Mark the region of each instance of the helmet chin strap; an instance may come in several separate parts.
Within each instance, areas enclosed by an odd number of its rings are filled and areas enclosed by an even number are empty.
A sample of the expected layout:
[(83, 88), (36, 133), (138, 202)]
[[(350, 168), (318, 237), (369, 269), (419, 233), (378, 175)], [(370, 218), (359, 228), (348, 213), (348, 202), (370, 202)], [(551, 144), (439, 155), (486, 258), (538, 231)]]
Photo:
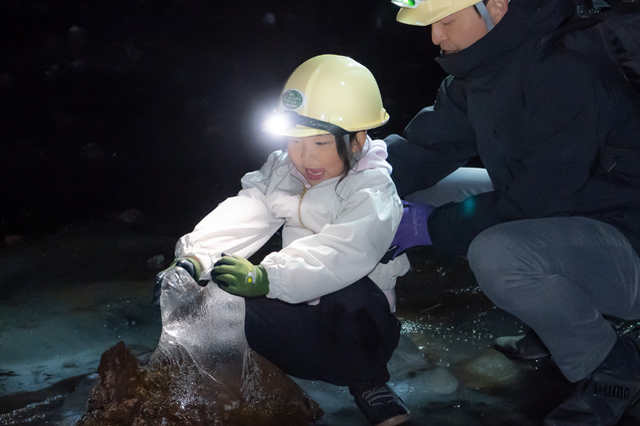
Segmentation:
[(481, 1), (477, 3), (476, 2), (475, 6), (478, 11), (483, 19), (487, 28), (487, 31), (491, 31), (494, 27), (494, 25), (492, 21), (488, 11), (483, 1)]
[[(492, 30), (494, 27), (494, 25), (492, 21), (488, 11), (483, 1), (481, 1), (477, 3), (476, 2), (475, 6), (477, 10), (483, 19), (487, 28), (488, 32)], [(508, 0), (509, 4), (511, 0)]]

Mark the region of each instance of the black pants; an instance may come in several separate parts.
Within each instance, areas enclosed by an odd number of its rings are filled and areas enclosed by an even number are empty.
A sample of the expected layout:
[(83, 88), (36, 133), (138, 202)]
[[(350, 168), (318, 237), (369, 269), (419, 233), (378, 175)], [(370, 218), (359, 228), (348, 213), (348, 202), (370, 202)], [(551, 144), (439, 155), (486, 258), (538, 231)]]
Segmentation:
[(323, 296), (319, 304), (314, 306), (306, 304), (291, 304), (275, 299), (262, 298), (246, 299), (246, 313), (245, 332), (249, 346), (291, 376), (309, 380), (319, 380), (340, 386), (349, 386), (351, 393), (359, 392), (389, 380), (387, 364), (398, 343), (400, 332), (400, 323), (391, 312), (385, 294), (368, 278), (364, 278), (339, 291)]

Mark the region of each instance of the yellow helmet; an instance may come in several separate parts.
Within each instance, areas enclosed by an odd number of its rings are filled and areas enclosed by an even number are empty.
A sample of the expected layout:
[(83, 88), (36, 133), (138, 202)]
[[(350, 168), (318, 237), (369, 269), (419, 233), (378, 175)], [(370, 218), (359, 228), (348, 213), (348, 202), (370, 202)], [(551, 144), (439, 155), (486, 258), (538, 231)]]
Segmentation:
[(306, 61), (293, 72), (284, 86), (278, 105), (272, 116), (263, 123), (262, 130), (272, 134), (293, 137), (302, 137), (325, 134), (343, 135), (350, 132), (372, 129), (383, 125), (389, 120), (389, 116), (383, 106), (379, 89), (375, 79), (368, 69), (349, 57), (328, 54), (314, 57)]
[(402, 7), (397, 15), (396, 20), (404, 24), (420, 26), (427, 26), (461, 10), (474, 5), (478, 3), (478, 0), (392, 0), (393, 3)]

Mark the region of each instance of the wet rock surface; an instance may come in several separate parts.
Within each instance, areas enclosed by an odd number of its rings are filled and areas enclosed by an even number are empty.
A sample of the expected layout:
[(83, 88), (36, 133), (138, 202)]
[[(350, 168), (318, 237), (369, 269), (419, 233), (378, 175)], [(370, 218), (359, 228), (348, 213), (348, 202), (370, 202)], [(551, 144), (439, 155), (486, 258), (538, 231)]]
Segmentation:
[(309, 425), (322, 416), (323, 412), (319, 405), (305, 394), (299, 386), (268, 361), (253, 352), (248, 355), (246, 372), (254, 378), (250, 388), (241, 389), (239, 395), (229, 391), (229, 386), (204, 374), (185, 352), (175, 353), (163, 363), (151, 362), (142, 366), (126, 347), (124, 342), (120, 342), (103, 354), (98, 370), (99, 380), (88, 401), (87, 412), (78, 422), (77, 426), (118, 425), (272, 425)]

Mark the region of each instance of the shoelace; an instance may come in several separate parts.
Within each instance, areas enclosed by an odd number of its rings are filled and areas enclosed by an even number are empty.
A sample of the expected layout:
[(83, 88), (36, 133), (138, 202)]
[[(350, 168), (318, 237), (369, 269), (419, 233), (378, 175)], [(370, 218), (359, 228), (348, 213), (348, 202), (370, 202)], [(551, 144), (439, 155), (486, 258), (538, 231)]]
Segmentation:
[(391, 400), (395, 400), (394, 396), (386, 385), (379, 385), (374, 388), (370, 390), (363, 392), (362, 395), (363, 398), (369, 406), (379, 405), (387, 403)]

